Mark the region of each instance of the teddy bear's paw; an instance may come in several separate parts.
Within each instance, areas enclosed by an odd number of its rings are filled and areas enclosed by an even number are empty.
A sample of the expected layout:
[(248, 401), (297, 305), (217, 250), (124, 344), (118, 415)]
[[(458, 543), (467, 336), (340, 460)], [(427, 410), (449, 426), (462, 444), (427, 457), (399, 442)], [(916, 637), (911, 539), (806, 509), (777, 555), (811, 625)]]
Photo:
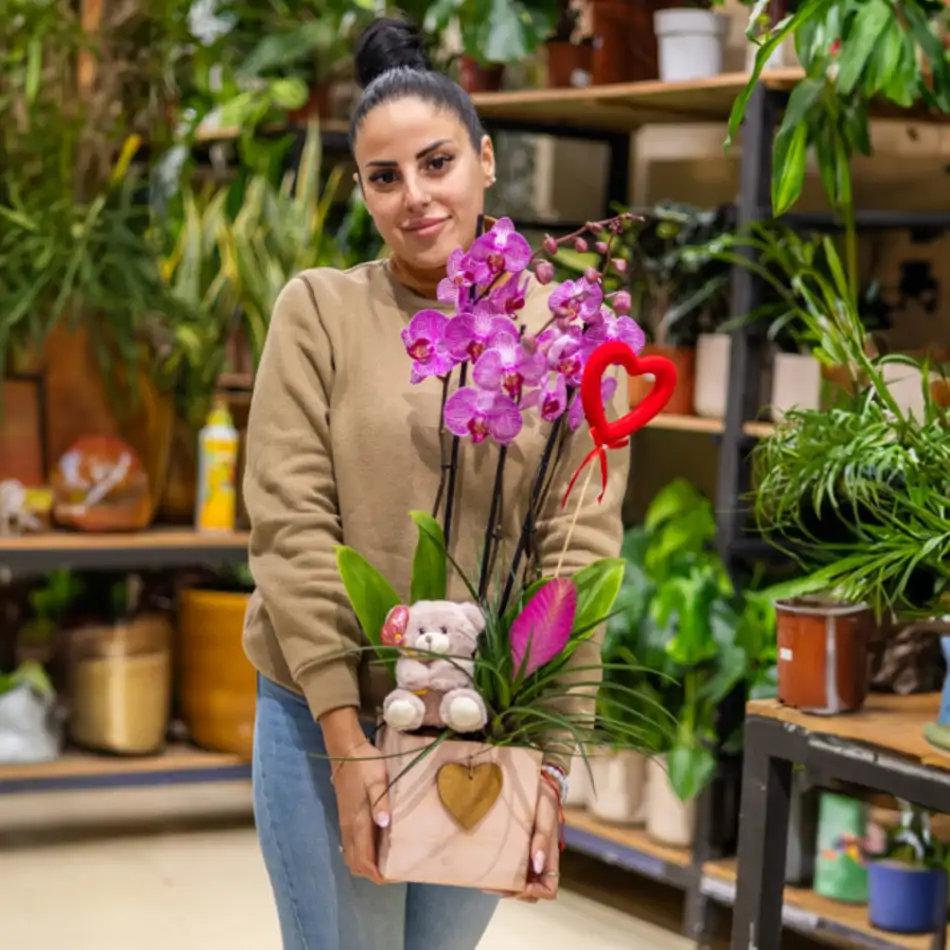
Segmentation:
[(458, 733), (471, 733), (481, 730), (487, 722), (487, 717), (483, 704), (471, 696), (463, 695), (452, 698), (447, 704), (447, 708), (443, 716), (449, 728)]
[(390, 727), (399, 731), (409, 731), (419, 728), (422, 724), (425, 713), (425, 707), (422, 702), (414, 703), (408, 698), (398, 698), (389, 703), (386, 707), (384, 713), (384, 720)]

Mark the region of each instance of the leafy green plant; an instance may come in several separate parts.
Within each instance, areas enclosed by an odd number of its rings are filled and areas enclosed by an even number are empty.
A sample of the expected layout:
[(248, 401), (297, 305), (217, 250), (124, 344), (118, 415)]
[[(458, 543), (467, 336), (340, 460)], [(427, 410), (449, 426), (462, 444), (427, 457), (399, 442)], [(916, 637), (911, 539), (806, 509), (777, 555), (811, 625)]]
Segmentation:
[(519, 62), (531, 55), (543, 44), (553, 30), (560, 14), (558, 0), (436, 0), (427, 10), (424, 25), (427, 32), (437, 35), (443, 34), (454, 21), (458, 23), (464, 54), (480, 62), (490, 64)]
[(884, 847), (868, 855), (872, 860), (897, 862), (912, 867), (940, 870), (950, 870), (950, 845), (934, 837), (931, 829), (930, 814), (917, 806), (901, 802), (901, 821), (896, 827), (885, 829)]
[(770, 0), (758, 0), (751, 9), (747, 37), (759, 46), (750, 80), (735, 102), (730, 119), (728, 144), (737, 132), (752, 93), (770, 56), (786, 38), (793, 35), (797, 53), (807, 77), (794, 88), (774, 142), (772, 189), (773, 212), (777, 217), (790, 209), (802, 194), (808, 151), (814, 151), (825, 189), (833, 207), (848, 210), (852, 203), (849, 164), (853, 154), (870, 154), (868, 104), (879, 99), (905, 109), (917, 103), (950, 113), (950, 65), (940, 37), (941, 25), (947, 26), (947, 6), (938, 0), (802, 0), (789, 15), (774, 24), (763, 16)]
[[(618, 682), (632, 695), (671, 711), (676, 718), (676, 730), (651, 736), (654, 750), (668, 755), (670, 783), (682, 801), (693, 799), (711, 780), (716, 770), (717, 708), (732, 691), (743, 684), (752, 698), (774, 695), (775, 633), (774, 600), (791, 592), (802, 593), (814, 583), (806, 578), (756, 591), (736, 589), (714, 547), (716, 525), (711, 503), (688, 482), (679, 478), (665, 487), (652, 502), (643, 525), (628, 529), (624, 542), (625, 574), (603, 645), (606, 683)], [(597, 702), (600, 712), (618, 716), (611, 693), (602, 691)], [(726, 750), (733, 749), (742, 737), (738, 735), (727, 738)]]
[(26, 661), (11, 672), (7, 673), (0, 672), (0, 696), (23, 686), (29, 687), (41, 696), (50, 697), (54, 696), (54, 690), (51, 682), (42, 665), (33, 661)]

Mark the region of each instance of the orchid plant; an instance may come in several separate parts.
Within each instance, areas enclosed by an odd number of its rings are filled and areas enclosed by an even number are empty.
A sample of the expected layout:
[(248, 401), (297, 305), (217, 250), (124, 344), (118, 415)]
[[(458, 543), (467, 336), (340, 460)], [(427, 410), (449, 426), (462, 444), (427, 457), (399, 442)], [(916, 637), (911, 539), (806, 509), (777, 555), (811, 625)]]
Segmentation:
[[(338, 549), (339, 569), (358, 620), (378, 660), (394, 670), (398, 649), (386, 635), (386, 617), (398, 605), (446, 598), (448, 571), (454, 568), (487, 619), (475, 656), (474, 682), (490, 713), (483, 740), (582, 755), (608, 733), (612, 745), (646, 749), (675, 728), (672, 716), (662, 706), (635, 694), (618, 677), (599, 682), (603, 665), (571, 665), (569, 685), (563, 678), (573, 654), (610, 616), (624, 576), (623, 558), (600, 559), (570, 577), (543, 577), (517, 571), (550, 483), (548, 469), (563, 425), (578, 430), (585, 418), (578, 392), (587, 361), (601, 344), (620, 339), (638, 353), (644, 345), (644, 333), (629, 315), (632, 300), (624, 289), (605, 293), (605, 277), (624, 273), (626, 261), (610, 252), (635, 216), (626, 214), (587, 226), (560, 239), (548, 236), (536, 251), (505, 217), (470, 245), (451, 254), (436, 296), (452, 316), (432, 307), (418, 311), (402, 333), (413, 385), (436, 377), (443, 382), (442, 428), (453, 437), (433, 510), (410, 512), (419, 530), (408, 601), (353, 548)], [(468, 577), (451, 554), (449, 541), (460, 441), (497, 444), (498, 470), (478, 578)], [(534, 480), (521, 538), (503, 582), (488, 590), (499, 542), (500, 488), (508, 449), (522, 431), (528, 412), (552, 426)], [(566, 242), (582, 253), (596, 252), (596, 259), (577, 280), (566, 281), (550, 291), (543, 325), (531, 326), (519, 319), (535, 281), (544, 287), (555, 279), (552, 259)], [(579, 691), (592, 697), (598, 688), (612, 695), (610, 720), (565, 701)], [(604, 380), (601, 397), (608, 400), (616, 389), (616, 380)]]

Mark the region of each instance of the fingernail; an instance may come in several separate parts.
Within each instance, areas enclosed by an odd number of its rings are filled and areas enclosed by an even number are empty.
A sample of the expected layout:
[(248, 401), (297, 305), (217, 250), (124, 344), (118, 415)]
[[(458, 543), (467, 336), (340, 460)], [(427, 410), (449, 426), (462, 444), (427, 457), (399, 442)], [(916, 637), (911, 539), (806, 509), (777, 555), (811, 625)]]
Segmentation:
[(390, 823), (390, 814), (383, 812), (377, 815), (376, 820), (378, 827), (383, 828), (387, 828)]
[(539, 850), (534, 854), (533, 864), (534, 872), (539, 875), (544, 871), (545, 863), (545, 856), (544, 852)]

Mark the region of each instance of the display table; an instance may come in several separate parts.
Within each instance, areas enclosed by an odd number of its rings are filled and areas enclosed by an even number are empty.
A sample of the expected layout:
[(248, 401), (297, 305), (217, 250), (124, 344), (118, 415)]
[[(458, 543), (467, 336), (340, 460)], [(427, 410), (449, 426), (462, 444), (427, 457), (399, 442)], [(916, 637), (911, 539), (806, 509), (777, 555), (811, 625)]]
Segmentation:
[[(800, 763), (822, 782), (835, 778), (895, 796), (934, 811), (950, 811), (950, 757), (938, 755), (922, 737), (923, 726), (937, 717), (939, 693), (906, 697), (871, 695), (859, 713), (833, 717), (812, 716), (786, 707), (774, 700), (749, 702), (747, 709), (738, 856), (738, 870), (732, 937), (732, 950), (778, 950), (781, 943), (785, 862), (793, 764)], [(931, 950), (944, 950), (945, 927), (930, 939)], [(901, 938), (880, 931), (880, 945), (893, 945)]]

